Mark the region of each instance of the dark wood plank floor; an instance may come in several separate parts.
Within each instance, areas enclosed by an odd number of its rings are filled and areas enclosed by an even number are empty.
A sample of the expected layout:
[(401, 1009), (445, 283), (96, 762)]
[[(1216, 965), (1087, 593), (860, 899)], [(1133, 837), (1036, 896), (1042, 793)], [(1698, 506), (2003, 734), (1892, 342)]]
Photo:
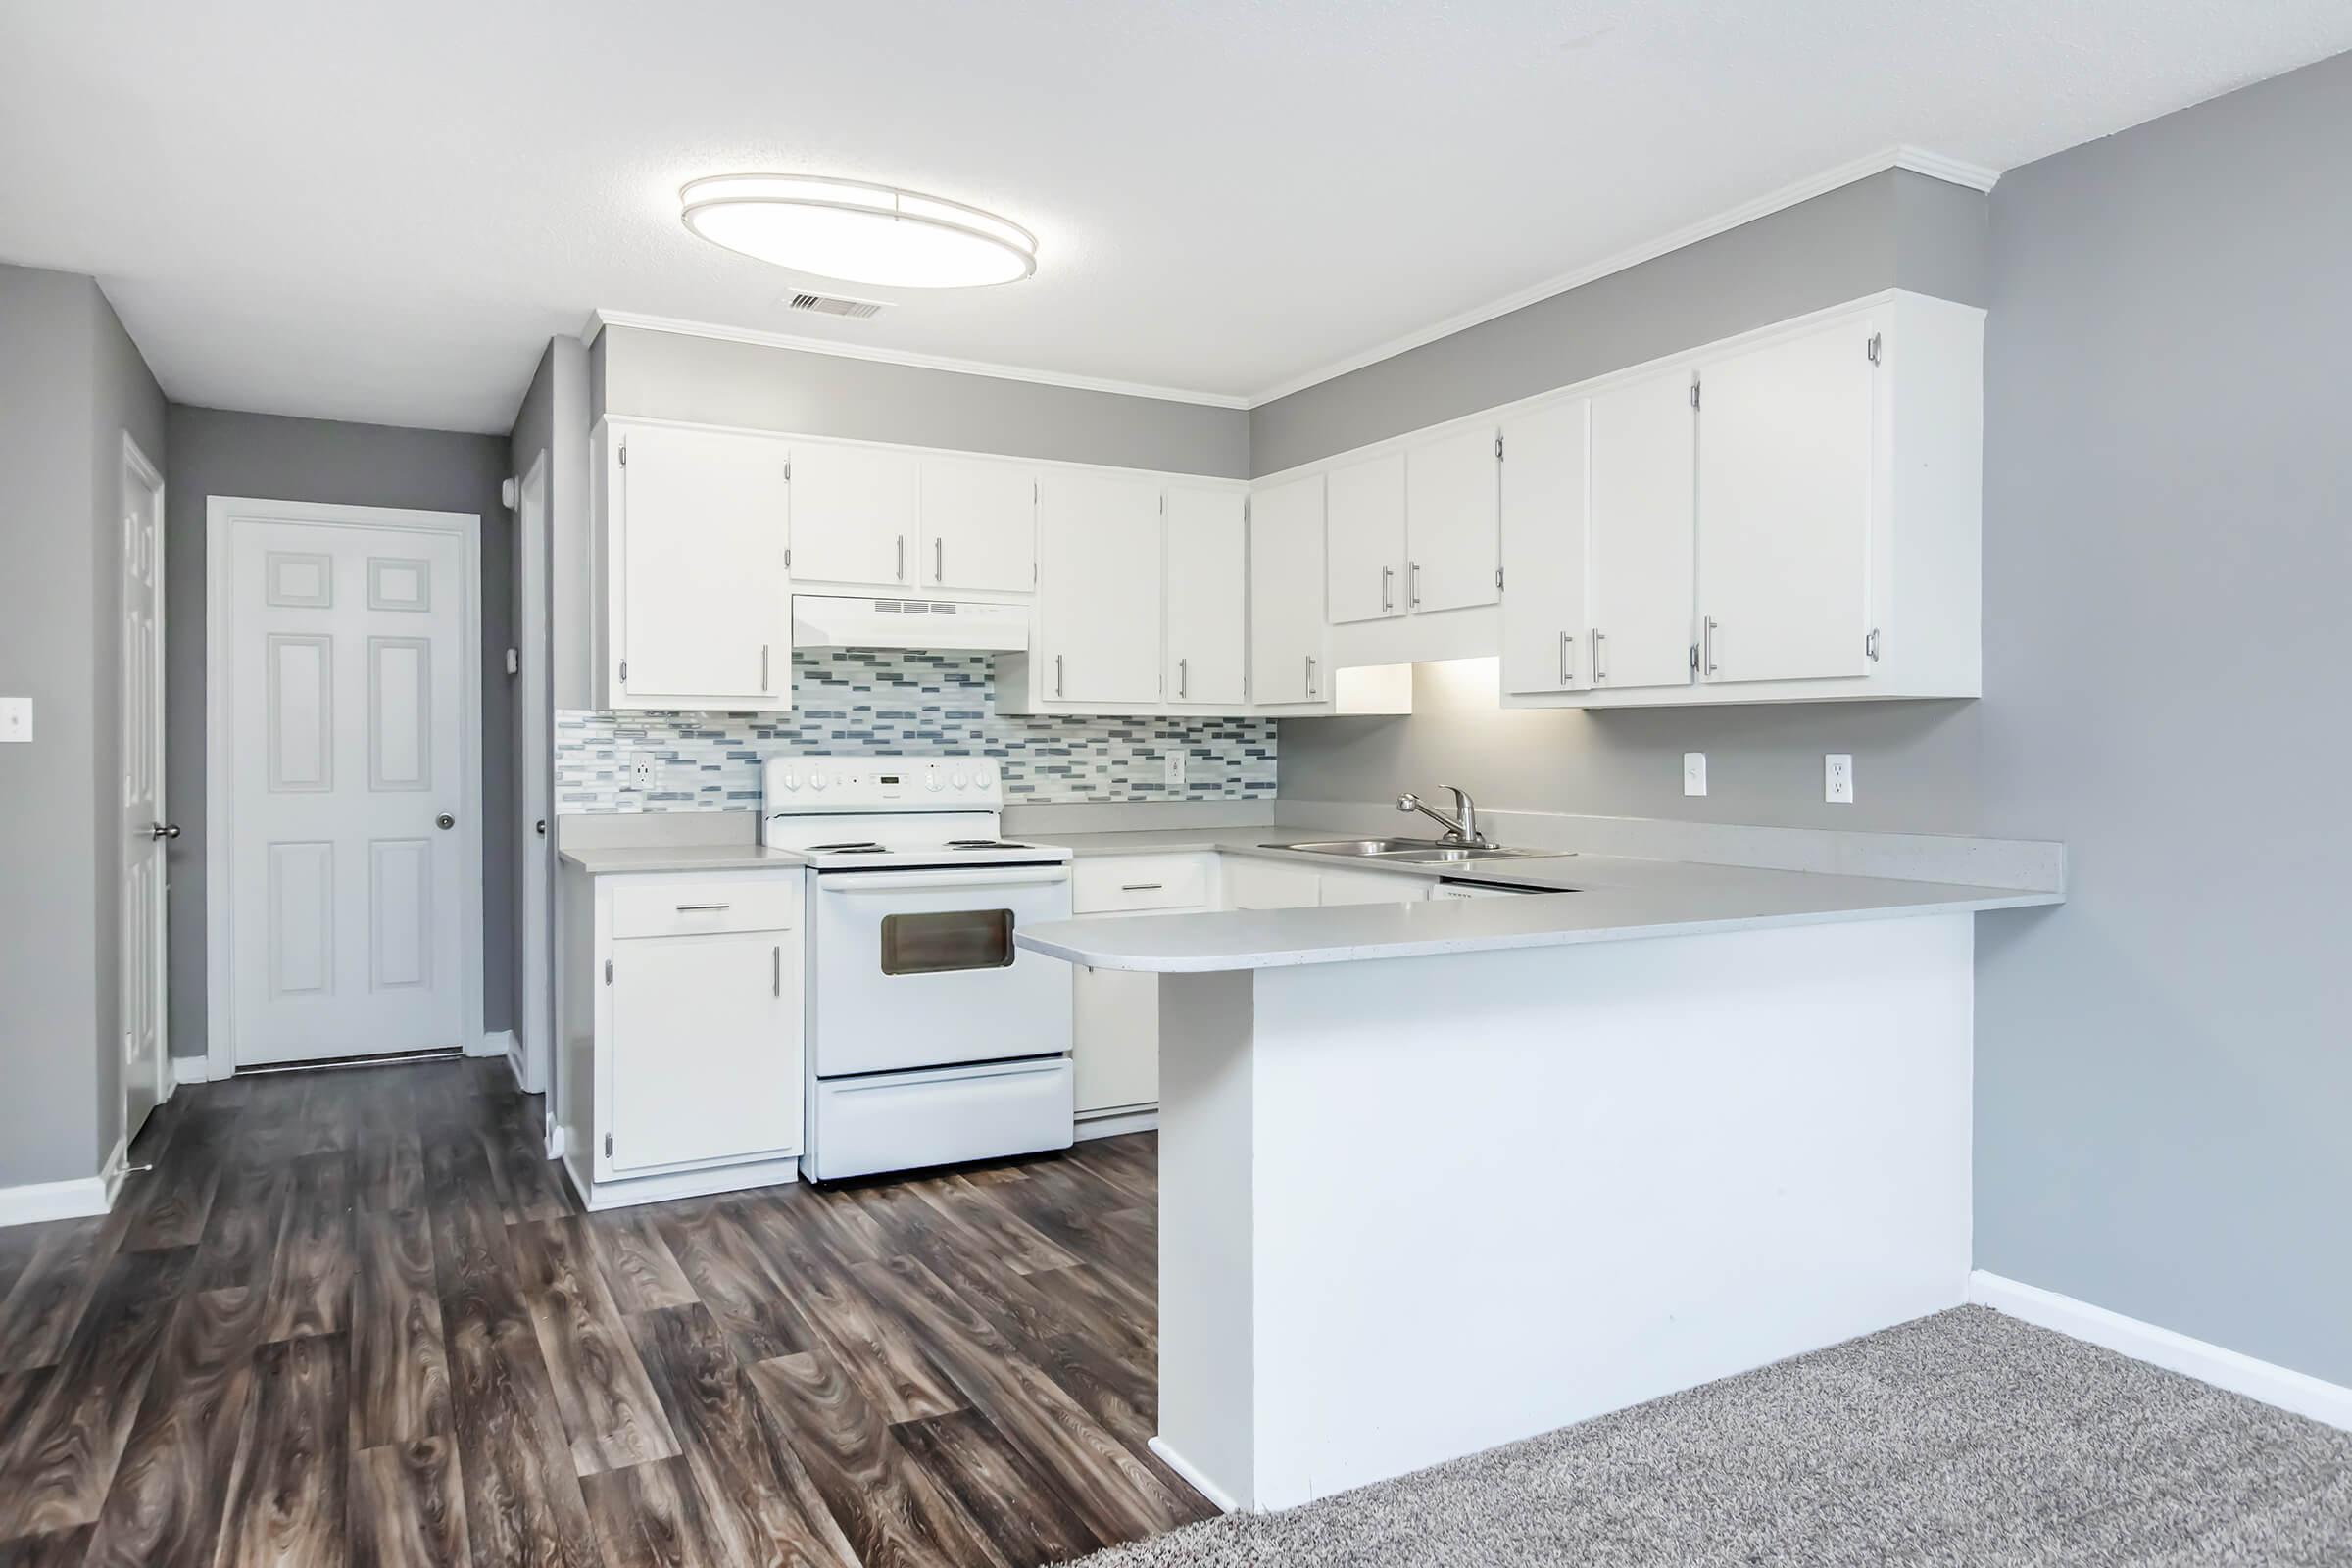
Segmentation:
[(272, 1076), (183, 1088), (153, 1119), (133, 1156), (154, 1161), (105, 1218), (0, 1230), (0, 1564), (189, 1565), (753, 1565), (1024, 1568), (1169, 1529), (1212, 1510), (1147, 1451), (1155, 1410), (1155, 1154), (1150, 1135), (1087, 1143), (1066, 1154), (817, 1192), (804, 1185), (588, 1216), (536, 1150), (541, 1102), (514, 1093), (502, 1062), (463, 1062)]

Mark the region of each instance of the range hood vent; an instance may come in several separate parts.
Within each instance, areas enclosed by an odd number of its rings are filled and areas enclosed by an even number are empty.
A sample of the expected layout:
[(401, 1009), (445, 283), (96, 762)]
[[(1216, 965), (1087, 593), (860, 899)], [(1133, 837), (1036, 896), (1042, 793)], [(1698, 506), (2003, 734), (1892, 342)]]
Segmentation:
[(918, 650), (1015, 652), (1028, 648), (1030, 612), (1024, 604), (797, 594), (793, 599), (794, 648), (881, 648)]

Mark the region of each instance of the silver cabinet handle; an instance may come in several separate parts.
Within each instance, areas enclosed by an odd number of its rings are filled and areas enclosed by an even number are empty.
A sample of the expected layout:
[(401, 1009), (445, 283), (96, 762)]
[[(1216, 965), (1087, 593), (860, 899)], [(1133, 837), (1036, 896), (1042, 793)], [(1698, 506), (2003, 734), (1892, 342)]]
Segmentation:
[(1574, 636), (1573, 632), (1565, 629), (1560, 633), (1560, 657), (1559, 677), (1563, 685), (1571, 684), (1573, 678), (1573, 654)]
[(676, 912), (710, 912), (723, 911), (731, 907), (731, 904), (724, 903), (683, 905), (675, 906)]
[(1382, 566), (1381, 609), (1385, 612), (1393, 610), (1393, 581), (1396, 569), (1391, 565)]
[(761, 673), (760, 678), (760, 691), (764, 694), (770, 691), (770, 645), (762, 643), (760, 655)]
[(902, 582), (906, 581), (906, 541), (903, 533), (896, 537), (896, 563), (893, 581)]
[(1155, 891), (1164, 889), (1164, 884), (1157, 882), (1121, 885), (1121, 891)]
[(1177, 660), (1178, 682), (1178, 695), (1180, 699), (1189, 698), (1189, 660), (1181, 657)]
[(1408, 563), (1408, 608), (1418, 608), (1421, 603), (1420, 578), (1420, 567), (1417, 562)]
[(1608, 677), (1604, 658), (1606, 642), (1606, 633), (1596, 628), (1592, 631), (1592, 679), (1594, 684), (1604, 683)]
[(934, 543), (935, 564), (933, 580), (935, 585), (944, 583), (944, 537), (935, 536)]
[(1064, 668), (1063, 656), (1057, 653), (1054, 657), (1054, 674), (1055, 694), (1057, 698), (1065, 694)]
[(1306, 695), (1312, 697), (1317, 693), (1316, 670), (1317, 661), (1315, 656), (1307, 655), (1304, 660), (1305, 667)]
[(781, 995), (781, 949), (779, 944), (771, 948), (771, 994), (779, 999)]
[(1715, 639), (1719, 624), (1713, 617), (1705, 617), (1702, 622), (1702, 662), (1704, 673), (1711, 677), (1718, 673), (1719, 667), (1715, 653)]

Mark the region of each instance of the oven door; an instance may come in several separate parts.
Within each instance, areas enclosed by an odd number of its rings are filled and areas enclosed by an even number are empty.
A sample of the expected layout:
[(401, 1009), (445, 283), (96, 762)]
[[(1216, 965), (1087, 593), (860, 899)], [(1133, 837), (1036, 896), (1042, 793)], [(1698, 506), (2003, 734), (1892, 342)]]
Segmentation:
[(1072, 977), (1068, 964), (1014, 948), (1011, 935), (1020, 927), (1070, 916), (1071, 899), (1067, 865), (826, 872), (815, 876), (811, 926), (812, 1050), (816, 1075), (827, 1077), (1067, 1053), (1071, 1045)]

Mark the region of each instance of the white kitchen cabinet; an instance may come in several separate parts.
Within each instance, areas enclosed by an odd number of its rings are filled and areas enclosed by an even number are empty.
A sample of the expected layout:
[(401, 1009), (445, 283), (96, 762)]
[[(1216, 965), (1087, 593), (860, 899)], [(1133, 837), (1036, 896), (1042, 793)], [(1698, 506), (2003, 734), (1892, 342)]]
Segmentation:
[[(1073, 1048), (1076, 1114), (1080, 1121), (1136, 1116), (1155, 1108), (1158, 1098), (1158, 975), (1151, 973), (1078, 967), (1073, 972)], [(1073, 912), (1118, 915), (1203, 911), (1214, 907), (1218, 856), (1194, 852), (1164, 855), (1083, 858), (1073, 867)]]
[(773, 436), (614, 420), (601, 427), (597, 504), (598, 543), (596, 706), (609, 709), (789, 710), (791, 683), (788, 444)]
[(918, 539), (915, 543), (915, 564), (921, 587), (947, 592), (1028, 593), (1036, 584), (1036, 495), (1040, 480), (1036, 468), (1018, 463), (930, 454), (920, 460)]
[(913, 453), (897, 448), (797, 441), (792, 445), (791, 530), (794, 575), (798, 581), (902, 587), (913, 584), (918, 531), (918, 460)]
[(1498, 599), (1497, 468), (1496, 430), (1482, 424), (1408, 447), (1404, 455), (1406, 552), (1404, 603), (1411, 613), (1427, 613), (1493, 604)]
[(796, 1179), (803, 1141), (803, 873), (796, 869), (592, 876), (565, 862), (559, 885), (558, 1035), (561, 1047), (555, 1108), (567, 1170), (587, 1206), (599, 1208), (760, 1186)]
[(1620, 689), (1690, 684), (1695, 550), (1694, 429), (1690, 371), (1679, 368), (1601, 391), (1590, 401), (1587, 548), (1588, 680), (1592, 686)]
[(1223, 857), (1222, 876), (1225, 907), (1243, 910), (1262, 910), (1316, 906), (1322, 902), (1318, 867), (1299, 861), (1237, 855)]
[(1317, 871), (1318, 903), (1324, 906), (1349, 905), (1426, 902), (1433, 879), (1417, 874), (1336, 867)]
[(1502, 424), (1503, 455), (1499, 486), (1500, 552), (1506, 586), (1500, 612), (1501, 689), (1510, 693), (1574, 691), (1586, 685), (1586, 541), (1588, 401), (1572, 398), (1534, 409)]
[(1160, 664), (1162, 597), (1160, 484), (1148, 477), (1054, 470), (1041, 475), (1038, 502), (1040, 560), (1038, 649), (1047, 699), (1055, 704), (1123, 710), (1155, 707), (1162, 699)]
[(1246, 676), (1248, 542), (1243, 492), (1171, 484), (1166, 493), (1165, 546), (1166, 695), (1171, 704), (1238, 708), (1246, 700)]
[(1317, 474), (1253, 491), (1250, 504), (1249, 613), (1250, 617), (1250, 698), (1256, 707), (1314, 704), (1330, 699), (1329, 672), (1325, 664), (1325, 559), (1324, 477)]
[(1699, 676), (1710, 683), (1856, 677), (1867, 674), (1876, 387), (1884, 322), (1863, 314), (1701, 364), (1697, 452)]
[(1335, 624), (1402, 615), (1407, 610), (1406, 456), (1400, 451), (1332, 468), (1325, 477), (1326, 595), (1329, 620)]

